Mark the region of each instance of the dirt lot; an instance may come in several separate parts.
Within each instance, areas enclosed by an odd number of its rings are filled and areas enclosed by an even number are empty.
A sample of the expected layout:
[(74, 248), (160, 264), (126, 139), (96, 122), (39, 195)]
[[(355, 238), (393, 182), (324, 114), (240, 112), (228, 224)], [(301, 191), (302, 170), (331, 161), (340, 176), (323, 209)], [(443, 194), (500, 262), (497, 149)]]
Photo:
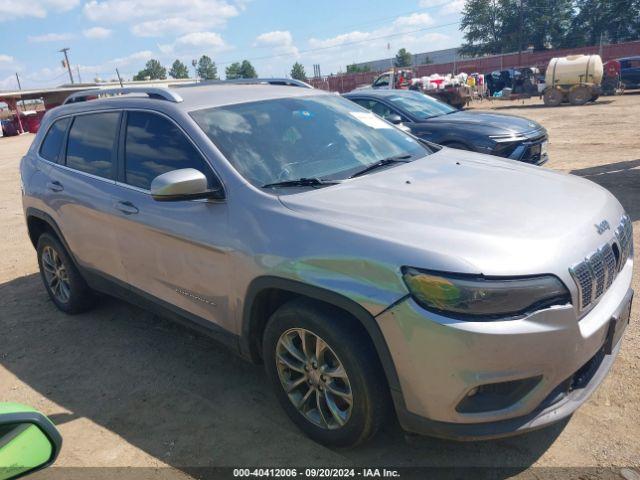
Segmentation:
[[(0, 399), (33, 405), (51, 417), (61, 430), (65, 443), (57, 466), (122, 466), (173, 467), (152, 472), (185, 478), (192, 466), (285, 465), (487, 466), (511, 468), (525, 478), (538, 478), (542, 471), (528, 467), (604, 467), (590, 472), (588, 478), (617, 476), (622, 466), (640, 466), (640, 321), (637, 301), (620, 355), (609, 377), (593, 396), (568, 422), (513, 439), (476, 443), (456, 443), (427, 438), (407, 437), (393, 424), (365, 446), (350, 450), (332, 450), (314, 444), (294, 428), (277, 404), (260, 367), (249, 365), (209, 339), (116, 300), (105, 301), (92, 313), (70, 317), (58, 312), (49, 300), (38, 276), (35, 254), (27, 236), (21, 209), (18, 161), (33, 139), (27, 136), (0, 139), (0, 346)], [(610, 189), (622, 202), (634, 221), (636, 246), (640, 232), (640, 95), (602, 98), (595, 104), (582, 107), (545, 108), (538, 100), (512, 103), (488, 102), (474, 106), (527, 117), (539, 121), (550, 131), (550, 161), (547, 167), (584, 176)], [(634, 288), (639, 291), (640, 269), (636, 269)], [(40, 478), (57, 474), (55, 469), (39, 474)], [(91, 477), (86, 470), (79, 478)]]

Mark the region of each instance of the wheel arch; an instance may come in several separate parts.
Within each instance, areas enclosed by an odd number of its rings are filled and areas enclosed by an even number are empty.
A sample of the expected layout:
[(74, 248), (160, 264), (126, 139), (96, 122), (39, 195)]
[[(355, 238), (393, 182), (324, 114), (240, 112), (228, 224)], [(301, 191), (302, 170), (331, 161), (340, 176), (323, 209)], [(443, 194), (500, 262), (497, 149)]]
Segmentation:
[(63, 235), (55, 220), (48, 214), (38, 209), (32, 207), (28, 207), (25, 213), (29, 237), (35, 249), (37, 248), (38, 238), (44, 233), (52, 233), (62, 244), (74, 265), (79, 271), (78, 264)]
[(242, 319), (242, 332), (240, 340), (240, 349), (242, 354), (256, 363), (262, 362), (261, 345), (262, 337), (266, 324), (272, 313), (284, 303), (294, 298), (307, 298), (321, 302), (340, 309), (353, 317), (366, 332), (374, 348), (383, 367), (389, 387), (393, 390), (400, 391), (400, 385), (396, 369), (390, 352), (375, 318), (358, 303), (345, 296), (335, 292), (294, 280), (270, 276), (263, 276), (253, 280), (249, 286), (245, 300)]

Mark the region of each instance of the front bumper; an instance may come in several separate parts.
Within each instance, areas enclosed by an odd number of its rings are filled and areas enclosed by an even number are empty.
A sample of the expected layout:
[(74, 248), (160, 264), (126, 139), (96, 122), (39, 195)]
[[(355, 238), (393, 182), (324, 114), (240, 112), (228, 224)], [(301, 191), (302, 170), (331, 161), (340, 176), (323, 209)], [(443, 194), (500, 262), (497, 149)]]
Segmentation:
[[(609, 370), (620, 347), (619, 341), (610, 354), (604, 354), (612, 318), (623, 317), (633, 293), (630, 288), (632, 264), (630, 260), (597, 305), (579, 321), (572, 306), (552, 307), (518, 320), (490, 322), (466, 322), (442, 317), (426, 311), (409, 298), (379, 315), (377, 321), (388, 344), (400, 382), (401, 392), (393, 392), (399, 421), (406, 431), (462, 440), (483, 439), (507, 436), (542, 427), (571, 415), (601, 383)], [(516, 383), (525, 379), (535, 379), (530, 388), (495, 409), (486, 401), (483, 408), (464, 411), (459, 406), (481, 386)]]
[(541, 129), (525, 133), (526, 140), (518, 142), (512, 142), (507, 139), (503, 140), (495, 140), (496, 144), (492, 148), (491, 154), (518, 161), (535, 165), (542, 165), (547, 162), (549, 158), (546, 150), (548, 143), (548, 135), (545, 130)]

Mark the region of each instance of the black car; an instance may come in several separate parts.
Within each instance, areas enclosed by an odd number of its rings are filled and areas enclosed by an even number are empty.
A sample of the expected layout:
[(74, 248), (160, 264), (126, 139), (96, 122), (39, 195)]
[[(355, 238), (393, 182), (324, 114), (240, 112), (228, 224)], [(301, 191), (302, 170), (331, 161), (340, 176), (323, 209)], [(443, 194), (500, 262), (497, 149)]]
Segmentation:
[(439, 144), (454, 148), (489, 154), (537, 165), (545, 163), (548, 159), (547, 151), (548, 135), (546, 130), (536, 122), (521, 117), (477, 111), (461, 111), (419, 92), (407, 90), (383, 90), (361, 89), (343, 95), (392, 123), (406, 127), (417, 137)]

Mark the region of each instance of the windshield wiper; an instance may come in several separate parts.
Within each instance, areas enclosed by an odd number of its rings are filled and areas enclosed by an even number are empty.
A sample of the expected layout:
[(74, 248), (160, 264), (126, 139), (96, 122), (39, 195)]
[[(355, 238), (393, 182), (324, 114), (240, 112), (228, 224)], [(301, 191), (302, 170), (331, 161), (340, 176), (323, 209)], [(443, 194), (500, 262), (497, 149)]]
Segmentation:
[(288, 180), (284, 181), (265, 184), (260, 188), (281, 187), (304, 187), (309, 186), (311, 187), (316, 186), (333, 185), (341, 182), (338, 180), (326, 180), (318, 178), (300, 178), (298, 179)]
[(363, 169), (353, 174), (348, 178), (354, 178), (363, 175), (381, 167), (395, 163), (407, 163), (412, 156), (413, 155), (408, 154), (404, 154), (406, 155), (401, 155), (389, 157), (376, 162), (369, 165)]

